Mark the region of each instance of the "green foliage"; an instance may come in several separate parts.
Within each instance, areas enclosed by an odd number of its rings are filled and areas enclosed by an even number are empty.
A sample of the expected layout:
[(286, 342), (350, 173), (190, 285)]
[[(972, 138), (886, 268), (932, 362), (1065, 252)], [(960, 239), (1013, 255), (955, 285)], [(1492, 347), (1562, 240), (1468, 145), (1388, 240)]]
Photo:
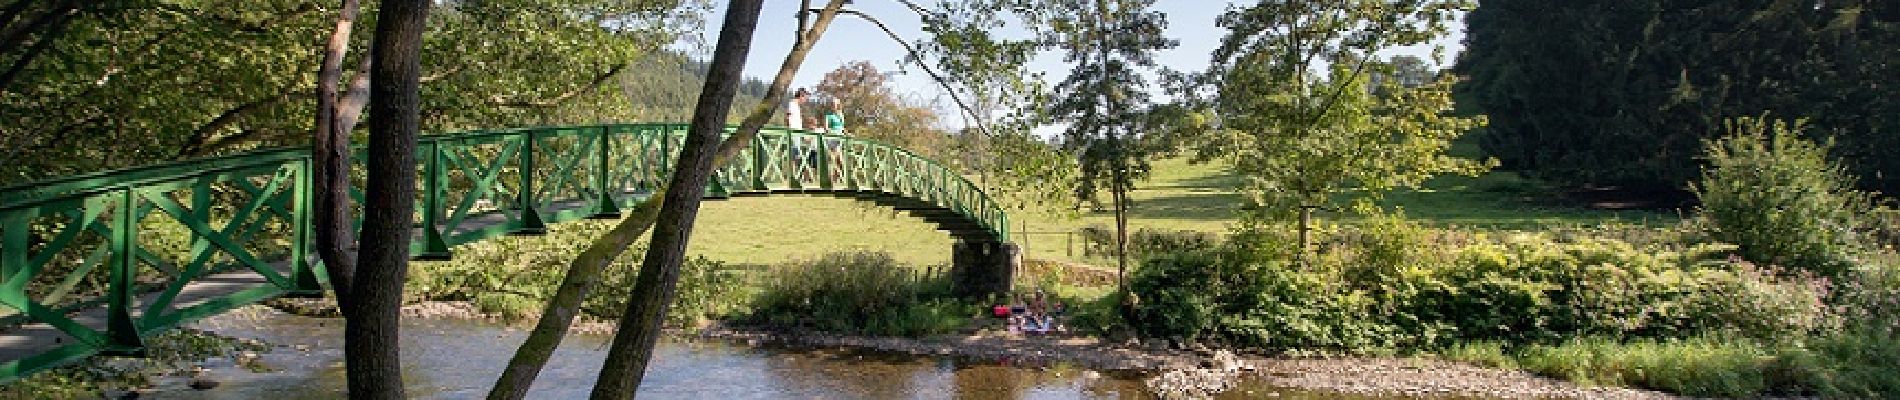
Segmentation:
[[(1130, 289), (1143, 307), (1127, 322), (1138, 332), (1149, 336), (1211, 339), (1275, 350), (1318, 350), (1360, 353), (1444, 348), (1473, 340), (1499, 340), (1513, 344), (1555, 343), (1580, 337), (1679, 338), (1712, 335), (1783, 344), (1842, 332), (1844, 312), (1827, 279), (1795, 273), (1786, 274), (1723, 258), (1733, 246), (1688, 245), (1666, 239), (1637, 243), (1618, 238), (1627, 233), (1613, 229), (1537, 234), (1516, 232), (1474, 233), (1425, 228), (1398, 215), (1376, 215), (1363, 224), (1327, 235), (1305, 267), (1294, 267), (1286, 235), (1243, 230), (1224, 246), (1153, 255), (1131, 278)], [(1882, 305), (1878, 290), (1855, 297)]]
[[(0, 88), (0, 184), (268, 147), (307, 144), (313, 118), (313, 93), (321, 40), (335, 28), (336, 1), (276, 0), (246, 2), (241, 6), (202, 0), (53, 2), (79, 4), (61, 29), (45, 31), (46, 50), (33, 59), (12, 45), (0, 46), (0, 62), (25, 61), (20, 73)], [(682, 89), (651, 89), (669, 94), (697, 95), (697, 73), (680, 65), (684, 57), (660, 49), (698, 26), (696, 7), (702, 0), (507, 0), (447, 2), (432, 8), (423, 48), (422, 129), (433, 132), (467, 129), (645, 119), (684, 118), (684, 113), (655, 110), (644, 97), (628, 99), (601, 88), (622, 79), (629, 87), (664, 83), (676, 74), (692, 78)], [(352, 71), (366, 52), (377, 11), (374, 2), (365, 2), (344, 68)], [(635, 61), (656, 57), (665, 66), (628, 73)], [(15, 2), (36, 7), (43, 1)]]
[[(457, 247), (453, 261), (416, 263), (411, 271), (404, 293), (415, 300), (470, 300), (483, 311), (497, 313), (512, 318), (529, 318), (539, 312), (560, 285), (566, 264), (586, 248), (590, 242), (611, 227), (610, 222), (578, 221), (559, 225), (545, 236), (501, 238)], [(669, 326), (694, 326), (701, 320), (720, 317), (735, 312), (743, 303), (743, 279), (737, 272), (720, 262), (694, 257), (683, 263), (678, 287), (666, 321)], [(601, 282), (582, 306), (582, 313), (599, 318), (614, 319), (622, 314), (638, 270), (640, 251), (627, 251), (602, 273)]]
[(1591, 338), (1579, 340), (1556, 346), (1529, 348), (1519, 358), (1518, 365), (1527, 370), (1590, 385), (1639, 386), (1693, 396), (1743, 397), (1758, 394), (1768, 388), (1766, 364), (1761, 360), (1770, 356), (1769, 349), (1747, 343), (1705, 338), (1698, 338), (1667, 342), (1641, 341), (1624, 344), (1609, 340)]
[(1252, 347), (1280, 350), (1352, 351), (1388, 347), (1376, 340), (1387, 330), (1367, 318), (1368, 297), (1342, 290), (1322, 274), (1299, 272), (1283, 260), (1248, 259), (1250, 255), (1216, 249), (1187, 251), (1149, 257), (1130, 279), (1129, 290), (1140, 305), (1128, 323), (1140, 334), (1154, 337), (1217, 341)]
[(1475, 342), (1439, 352), (1439, 357), (1487, 366), (1516, 368), (1589, 385), (1644, 387), (1683, 395), (1707, 397), (1816, 396), (1827, 398), (1889, 398), (1900, 394), (1900, 379), (1890, 372), (1892, 363), (1900, 362), (1900, 339), (1884, 334), (1843, 334), (1817, 338), (1804, 346), (1763, 344), (1754, 341), (1702, 336), (1671, 340), (1620, 341), (1602, 337), (1581, 338), (1554, 345), (1538, 345), (1512, 349), (1498, 342)]
[(1433, 176), (1449, 173), (1474, 175), (1488, 167), (1480, 162), (1446, 155), (1453, 139), (1484, 123), (1483, 118), (1449, 116), (1451, 76), (1407, 88), (1403, 79), (1386, 79), (1372, 87), (1371, 76), (1397, 76), (1399, 64), (1375, 59), (1382, 50), (1425, 43), (1448, 32), (1455, 13), (1474, 6), (1473, 2), (1458, 0), (1391, 2), (1366, 0), (1334, 2), (1265, 2), (1228, 11), (1219, 22), (1230, 31), (1214, 54), (1214, 64), (1204, 79), (1217, 87), (1213, 106), (1224, 129), (1209, 132), (1216, 138), (1198, 141), (1214, 148), (1199, 151), (1228, 158), (1245, 177), (1244, 190), (1252, 202), (1255, 221), (1290, 221), (1298, 217), (1302, 230), (1310, 229), (1310, 213), (1315, 210), (1339, 210), (1338, 202), (1368, 195), (1375, 198), (1387, 190), (1417, 186)]
[(1131, 257), (1144, 257), (1151, 255), (1188, 251), (1199, 249), (1211, 249), (1220, 246), (1220, 239), (1218, 235), (1207, 232), (1189, 230), (1143, 229), (1137, 230), (1130, 235), (1128, 246)]
[(779, 327), (791, 327), (860, 334), (916, 336), (946, 332), (964, 326), (978, 307), (953, 299), (948, 277), (926, 275), (915, 269), (897, 264), (887, 253), (831, 253), (814, 261), (776, 266), (760, 277), (761, 289), (751, 303), (747, 320)]
[(1843, 317), (1850, 329), (1890, 335), (1900, 334), (1900, 253), (1886, 251), (1870, 255), (1868, 261), (1859, 266), (1848, 276), (1836, 281), (1834, 301), (1842, 311)]
[(1900, 187), (1900, 137), (1893, 134), (1900, 125), (1900, 100), (1888, 94), (1900, 75), (1900, 49), (1892, 45), (1900, 36), (1900, 2), (1873, 0), (1813, 2), (1758, 2), (1622, 0), (1553, 2), (1534, 0), (1488, 0), (1466, 16), (1466, 43), (1455, 71), (1471, 79), (1459, 88), (1461, 103), (1490, 116), (1492, 124), (1483, 135), (1483, 147), (1507, 168), (1527, 171), (1566, 186), (1620, 186), (1675, 190), (1696, 177), (1698, 144), (1718, 131), (1726, 118), (1767, 113), (1809, 119), (1816, 128), (1811, 134), (1836, 141), (1835, 155), (1844, 158), (1861, 183), (1890, 193)]
[(1803, 122), (1790, 123), (1742, 117), (1729, 123), (1728, 136), (1705, 144), (1704, 154), (1709, 164), (1698, 181), (1690, 187), (1701, 202), (1700, 215), (1707, 220), (1714, 239), (1739, 245), (1739, 254), (1747, 260), (1809, 270), (1829, 276), (1840, 276), (1851, 264), (1847, 256), (1859, 250), (1854, 247), (1863, 241), (1861, 216), (1870, 211), (1870, 195), (1852, 189), (1852, 179), (1843, 168), (1827, 160), (1827, 147), (1797, 136), (1806, 128)]
[(935, 160), (953, 159), (952, 146), (947, 144), (952, 138), (938, 127), (941, 122), (934, 105), (900, 95), (888, 81), (887, 76), (868, 62), (854, 61), (826, 73), (816, 87), (818, 97), (802, 110), (813, 120), (834, 108), (830, 99), (837, 99), (841, 104), (847, 135), (888, 143)]
[(1080, 200), (1095, 200), (1098, 191), (1106, 189), (1119, 200), (1148, 169), (1148, 156), (1136, 142), (1141, 133), (1134, 129), (1149, 101), (1146, 78), (1140, 72), (1158, 67), (1151, 52), (1173, 48), (1179, 43), (1162, 36), (1167, 23), (1165, 14), (1151, 10), (1155, 0), (1049, 0), (1031, 17), (1044, 39), (1062, 52), (1064, 61), (1074, 65), (1069, 75), (1056, 85), (1054, 100), (1046, 115), (1054, 121), (1067, 124), (1061, 142), (1063, 148), (1078, 156), (1080, 173), (1075, 193)]
[(1840, 315), (1827, 303), (1830, 293), (1828, 281), (1800, 272), (1789, 273), (1756, 267), (1748, 263), (1737, 263), (1726, 269), (1708, 269), (1697, 271), (1691, 286), (1694, 294), (1681, 301), (1686, 326), (1709, 332), (1722, 332), (1765, 341), (1800, 339), (1809, 333), (1837, 332), (1843, 322)]

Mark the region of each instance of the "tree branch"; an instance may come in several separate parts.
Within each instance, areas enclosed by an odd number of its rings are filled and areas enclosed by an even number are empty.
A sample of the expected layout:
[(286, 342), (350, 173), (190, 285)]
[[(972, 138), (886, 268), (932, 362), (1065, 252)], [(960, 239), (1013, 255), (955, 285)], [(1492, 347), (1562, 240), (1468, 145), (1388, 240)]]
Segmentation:
[[(843, 10), (838, 13), (852, 15), (864, 20), (876, 26), (906, 50), (906, 59), (921, 68), (942, 88), (964, 114), (974, 122), (979, 132), (989, 137), (990, 132), (982, 119), (978, 117), (974, 110), (959, 96), (957, 91), (950, 86), (945, 78), (926, 63), (922, 62), (922, 56), (911, 44), (900, 37), (881, 21), (867, 14), (853, 10)], [(915, 7), (915, 5), (903, 0), (909, 6)]]
[(549, 99), (535, 100), (506, 99), (498, 95), (491, 96), (489, 103), (495, 106), (513, 108), (544, 108), (557, 106), (566, 101), (578, 96), (592, 91), (602, 85), (609, 79), (626, 69), (630, 64), (622, 63), (597, 76), (582, 86)]
[[(212, 135), (234, 123), (245, 115), (293, 96), (291, 91), (281, 91), (278, 94), (240, 104), (223, 112), (208, 122), (195, 129), (174, 158), (180, 159), (204, 154), (210, 149), (229, 145), (232, 140), (236, 140), (248, 135), (244, 134), (222, 137), (212, 141)], [(246, 130), (246, 132), (254, 133), (254, 130)]]
[(427, 83), (443, 79), (461, 72), (467, 68), (467, 64), (457, 64), (443, 71), (439, 71), (438, 73), (419, 78), (419, 82), (423, 83)]
[[(41, 26), (43, 21), (51, 24), (39, 36), (37, 41), (15, 60), (4, 73), (0, 73), (0, 92), (4, 92), (14, 81), (38, 56), (55, 42), (63, 32), (65, 27), (77, 12), (77, 6), (69, 6), (63, 10), (50, 11), (40, 19), (31, 24), (28, 28)], [(0, 40), (0, 43), (19, 43), (25, 41), (24, 33), (30, 29), (24, 29), (11, 34), (4, 40)]]
[(163, 2), (153, 2), (156, 9), (205, 20), (219, 25), (226, 30), (251, 34), (267, 34), (275, 24), (317, 11), (318, 9), (314, 3), (304, 3), (293, 9), (280, 14), (274, 15), (259, 21), (251, 21), (209, 13), (202, 9), (189, 8), (180, 5)]

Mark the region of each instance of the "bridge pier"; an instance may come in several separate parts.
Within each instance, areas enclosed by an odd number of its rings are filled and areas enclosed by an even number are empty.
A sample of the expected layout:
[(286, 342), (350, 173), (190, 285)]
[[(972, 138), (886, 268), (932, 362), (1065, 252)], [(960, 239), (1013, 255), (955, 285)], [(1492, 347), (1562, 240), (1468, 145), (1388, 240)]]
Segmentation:
[(1020, 247), (1011, 243), (961, 240), (952, 245), (952, 257), (951, 278), (957, 295), (965, 297), (982, 297), (990, 295), (1005, 296), (1012, 290), (1012, 284), (1015, 273), (1021, 262)]

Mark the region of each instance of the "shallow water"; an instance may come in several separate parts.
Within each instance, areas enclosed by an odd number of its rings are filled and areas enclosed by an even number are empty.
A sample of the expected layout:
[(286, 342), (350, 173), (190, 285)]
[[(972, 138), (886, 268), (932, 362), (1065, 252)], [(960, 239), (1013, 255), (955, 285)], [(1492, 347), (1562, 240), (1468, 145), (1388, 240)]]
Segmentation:
[[(639, 394), (641, 398), (676, 399), (1150, 399), (1136, 375), (1087, 371), (1059, 365), (1034, 367), (1004, 366), (1005, 360), (967, 360), (842, 349), (741, 346), (721, 341), (667, 341), (660, 342)], [(259, 339), (282, 347), (261, 355), (261, 363), (278, 371), (252, 372), (226, 361), (212, 363), (208, 377), (222, 384), (211, 390), (197, 391), (185, 387), (185, 378), (166, 378), (148, 398), (297, 400), (341, 398), (344, 394), (340, 320), (276, 315), (254, 321), (210, 321), (198, 327), (222, 334)], [(525, 338), (525, 331), (476, 321), (427, 319), (404, 321), (402, 335), (405, 381), (412, 399), (462, 399), (483, 397), (518, 344)], [(528, 396), (533, 399), (575, 399), (586, 398), (611, 338), (594, 335), (571, 335), (557, 352)], [(1335, 399), (1360, 397), (1298, 391), (1244, 384), (1221, 398)]]

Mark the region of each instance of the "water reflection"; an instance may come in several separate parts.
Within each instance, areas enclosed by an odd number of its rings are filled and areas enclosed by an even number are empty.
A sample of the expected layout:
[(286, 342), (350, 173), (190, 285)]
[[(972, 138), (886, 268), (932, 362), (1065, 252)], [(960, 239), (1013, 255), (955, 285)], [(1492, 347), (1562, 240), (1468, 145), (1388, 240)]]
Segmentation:
[[(996, 360), (961, 360), (842, 349), (740, 347), (720, 341), (662, 341), (639, 394), (648, 399), (1148, 399), (1137, 377), (1095, 373), (1062, 365), (1020, 366), (999, 365)], [(264, 355), (263, 360), (282, 372), (253, 373), (231, 365), (213, 365), (212, 377), (225, 384), (211, 391), (194, 391), (184, 387), (182, 377), (160, 382), (160, 390), (148, 398), (299, 400), (341, 398), (344, 384), (339, 338), (341, 321), (277, 315), (262, 321), (204, 326), (222, 334), (255, 338), (287, 346)], [(483, 397), (518, 344), (525, 339), (525, 331), (477, 322), (452, 320), (405, 320), (402, 341), (406, 383), (411, 397), (421, 399), (462, 399)], [(537, 399), (577, 399), (587, 397), (610, 339), (602, 336), (572, 336), (559, 348), (527, 397)], [(1318, 398), (1270, 388), (1251, 387), (1222, 398), (1259, 398), (1272, 393), (1281, 398)]]

